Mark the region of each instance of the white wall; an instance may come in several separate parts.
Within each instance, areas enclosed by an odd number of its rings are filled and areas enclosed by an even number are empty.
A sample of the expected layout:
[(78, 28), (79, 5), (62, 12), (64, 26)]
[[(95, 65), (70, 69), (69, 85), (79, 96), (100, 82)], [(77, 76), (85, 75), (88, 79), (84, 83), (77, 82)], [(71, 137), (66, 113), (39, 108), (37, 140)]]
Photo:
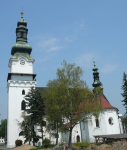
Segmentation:
[[(33, 66), (34, 60), (29, 60), (25, 57), (21, 56), (17, 59), (10, 58), (9, 64), (10, 72), (13, 73), (28, 73), (33, 74)], [(25, 61), (25, 64), (23, 65), (20, 64), (20, 61), (23, 60)]]

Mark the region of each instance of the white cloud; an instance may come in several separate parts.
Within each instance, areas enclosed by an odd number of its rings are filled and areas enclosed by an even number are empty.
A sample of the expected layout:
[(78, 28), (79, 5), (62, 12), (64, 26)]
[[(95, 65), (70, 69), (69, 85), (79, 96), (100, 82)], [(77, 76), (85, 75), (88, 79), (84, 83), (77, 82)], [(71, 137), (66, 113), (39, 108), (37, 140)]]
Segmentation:
[(55, 51), (59, 50), (63, 48), (63, 46), (59, 46), (59, 43), (60, 39), (54, 38), (50, 37), (52, 38), (48, 38), (40, 40), (37, 45), (43, 48), (43, 50), (47, 50), (45, 51), (49, 52)]
[(114, 71), (117, 67), (117, 65), (107, 64), (106, 65), (105, 64), (101, 70), (103, 73), (109, 73)]
[(64, 28), (64, 33), (68, 32), (67, 33), (67, 34), (64, 39), (65, 39), (65, 41), (69, 42), (73, 42), (75, 40), (80, 36), (82, 36), (80, 35), (84, 32), (82, 31), (85, 31), (85, 25), (84, 21), (80, 21), (75, 23), (69, 27), (66, 28), (66, 31)]
[[(91, 66), (91, 63), (93, 63), (93, 58), (96, 56), (92, 53), (88, 53), (86, 54), (85, 54), (81, 56), (76, 59), (76, 64), (83, 67), (87, 68)], [(97, 59), (97, 56), (96, 57)]]

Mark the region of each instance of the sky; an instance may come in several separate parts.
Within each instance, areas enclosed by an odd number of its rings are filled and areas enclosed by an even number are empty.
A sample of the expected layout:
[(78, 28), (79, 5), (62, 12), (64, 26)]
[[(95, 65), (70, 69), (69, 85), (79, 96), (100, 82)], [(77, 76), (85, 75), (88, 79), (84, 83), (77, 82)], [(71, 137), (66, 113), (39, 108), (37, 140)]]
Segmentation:
[(24, 14), (23, 16), (25, 21), (27, 21), (28, 35), (28, 44), (32, 46), (32, 50), (31, 57), (35, 59), (34, 66), (34, 73), (37, 74), (37, 87), (45, 87), (48, 81), (56, 78), (56, 74), (57, 68), (62, 68), (61, 63), (65, 60), (69, 63), (74, 63), (82, 68), (84, 72), (82, 79), (85, 80), (90, 89), (92, 88), (93, 78), (93, 59), (94, 57), (95, 63), (99, 70), (100, 81), (102, 82), (104, 90), (104, 94), (108, 100), (113, 106), (118, 108), (120, 113), (124, 115), (125, 109), (122, 102), (123, 98), (121, 95), (122, 91), (121, 86), (122, 86), (123, 72), (127, 73), (127, 4), (127, 0), (112, 0), (108, 1), (96, 0), (21, 0), (0, 0), (0, 71), (1, 69), (0, 78), (0, 120), (7, 118), (7, 76), (10, 71), (8, 64), (9, 60), (11, 56), (11, 49), (12, 45), (16, 43), (16, 35), (15, 33), (17, 25), (17, 21), (21, 19), (22, 6)]

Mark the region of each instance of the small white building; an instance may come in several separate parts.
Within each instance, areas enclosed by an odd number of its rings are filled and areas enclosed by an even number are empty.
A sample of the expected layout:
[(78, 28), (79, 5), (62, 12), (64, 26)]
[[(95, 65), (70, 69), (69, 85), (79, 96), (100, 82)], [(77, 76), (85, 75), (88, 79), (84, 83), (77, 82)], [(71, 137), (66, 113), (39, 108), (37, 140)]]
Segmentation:
[(0, 140), (0, 144), (4, 144), (5, 142), (4, 138), (1, 137)]

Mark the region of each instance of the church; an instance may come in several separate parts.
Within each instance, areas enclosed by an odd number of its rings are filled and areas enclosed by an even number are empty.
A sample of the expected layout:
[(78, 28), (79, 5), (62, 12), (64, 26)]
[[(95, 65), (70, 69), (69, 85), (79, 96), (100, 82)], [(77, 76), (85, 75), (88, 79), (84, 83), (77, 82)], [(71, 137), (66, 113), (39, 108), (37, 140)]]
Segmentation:
[[(8, 105), (8, 109), (7, 136), (7, 146), (8, 148), (15, 147), (15, 140), (20, 139), (24, 142), (24, 137), (20, 135), (21, 130), (18, 125), (18, 121), (21, 122), (22, 120), (21, 116), (24, 112), (24, 97), (29, 91), (30, 87), (35, 87), (41, 91), (42, 91), (43, 88), (36, 87), (37, 82), (36, 81), (36, 74), (33, 73), (33, 64), (35, 61), (30, 55), (32, 51), (32, 47), (27, 43), (27, 35), (28, 31), (27, 27), (27, 23), (23, 18), (23, 13), (21, 13), (21, 18), (22, 19), (17, 22), (16, 34), (16, 44), (12, 45), (11, 53), (12, 57), (9, 60), (9, 62), (8, 66), (10, 69), (10, 73), (8, 73), (7, 82)], [(104, 94), (101, 98), (101, 104), (106, 110), (104, 113), (100, 114), (98, 119), (95, 119), (95, 117), (88, 115), (87, 117), (87, 121), (79, 123), (74, 127), (72, 135), (72, 143), (77, 142), (82, 142), (86, 141), (89, 142), (95, 142), (93, 135), (117, 134), (121, 133), (121, 127), (120, 122), (118, 118), (118, 109), (112, 106), (107, 99)], [(94, 78), (93, 87), (95, 88), (102, 84), (99, 79), (99, 75), (98, 68), (97, 68), (94, 63), (93, 74)], [(68, 142), (69, 134), (68, 132), (64, 133), (59, 133), (59, 137), (58, 142)], [(50, 134), (52, 133), (47, 133), (44, 128), (45, 136), (45, 137), (49, 138), (54, 144), (56, 139)]]

